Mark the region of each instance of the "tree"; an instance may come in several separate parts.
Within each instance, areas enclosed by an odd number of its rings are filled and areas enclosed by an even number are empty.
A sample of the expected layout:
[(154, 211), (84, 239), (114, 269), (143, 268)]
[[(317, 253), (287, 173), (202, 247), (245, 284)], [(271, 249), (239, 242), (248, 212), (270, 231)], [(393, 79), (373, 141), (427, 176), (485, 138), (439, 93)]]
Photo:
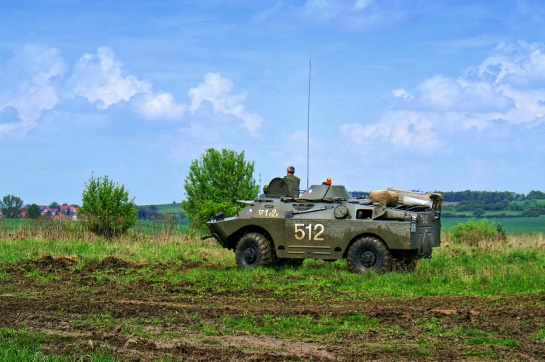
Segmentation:
[(53, 202), (48, 206), (52, 209), (56, 209), (61, 206), (56, 202)]
[(24, 204), (22, 199), (16, 196), (12, 195), (5, 195), (0, 202), (0, 208), (4, 217), (9, 218), (19, 218), (23, 210), (23, 206)]
[(33, 205), (28, 205), (27, 210), (27, 217), (31, 219), (35, 219), (39, 218), (41, 214), (39, 206), (36, 204), (31, 204)]
[(536, 200), (539, 199), (545, 199), (545, 193), (541, 191), (532, 190), (527, 196), (528, 199)]
[(483, 216), (484, 215), (484, 211), (482, 207), (476, 207), (473, 212), (473, 215), (477, 218), (479, 218)]
[(193, 227), (198, 229), (203, 227), (206, 221), (210, 220), (215, 212), (222, 211), (229, 216), (234, 214), (241, 208), (237, 200), (244, 200), (253, 199), (258, 195), (259, 187), (253, 178), (254, 162), (249, 162), (244, 159), (244, 151), (239, 153), (227, 149), (217, 150), (210, 147), (202, 154), (200, 160), (192, 160), (189, 173), (185, 180), (184, 186), (186, 193), (186, 200), (182, 201), (182, 207), (191, 221)]
[(138, 212), (134, 204), (134, 198), (129, 199), (128, 191), (126, 191), (124, 185), (120, 185), (111, 180), (106, 176), (95, 178), (93, 174), (88, 182), (82, 195), (83, 201), (80, 209), (79, 216), (83, 223), (88, 226), (89, 230), (96, 234), (110, 238), (115, 236), (119, 236), (135, 224)]

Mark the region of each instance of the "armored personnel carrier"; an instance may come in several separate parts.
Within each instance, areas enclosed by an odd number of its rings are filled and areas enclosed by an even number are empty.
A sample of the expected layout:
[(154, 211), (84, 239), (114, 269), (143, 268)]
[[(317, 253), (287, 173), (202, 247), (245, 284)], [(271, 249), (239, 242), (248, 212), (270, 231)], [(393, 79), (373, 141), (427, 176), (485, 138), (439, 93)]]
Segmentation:
[(356, 274), (371, 270), (381, 273), (399, 267), (409, 270), (413, 269), (418, 259), (431, 257), (433, 247), (440, 246), (440, 239), (442, 195), (434, 193), (411, 192), (392, 188), (370, 192), (368, 198), (353, 198), (343, 185), (332, 185), (330, 178), (321, 185), (314, 185), (300, 194), (297, 183), (293, 179), (277, 177), (264, 188), (265, 193), (252, 201), (243, 201), (247, 204), (236, 216), (228, 217), (218, 211), (207, 225), (212, 235), (223, 247), (234, 251), (237, 264), (241, 267), (248, 268), (267, 266), (301, 265), (304, 259), (322, 259), (328, 261), (347, 259), (349, 269)]

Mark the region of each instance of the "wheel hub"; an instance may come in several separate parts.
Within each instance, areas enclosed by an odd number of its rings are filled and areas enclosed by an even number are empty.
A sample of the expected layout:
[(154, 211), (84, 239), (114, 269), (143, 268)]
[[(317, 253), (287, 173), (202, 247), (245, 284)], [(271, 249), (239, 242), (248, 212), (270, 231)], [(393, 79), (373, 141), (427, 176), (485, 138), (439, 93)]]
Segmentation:
[(361, 252), (360, 258), (362, 265), (367, 268), (370, 268), (375, 265), (376, 261), (376, 256), (374, 252), (367, 250), (362, 253)]
[(253, 247), (248, 247), (244, 252), (244, 257), (245, 261), (249, 264), (252, 264), (256, 262), (257, 258), (257, 252), (255, 248)]

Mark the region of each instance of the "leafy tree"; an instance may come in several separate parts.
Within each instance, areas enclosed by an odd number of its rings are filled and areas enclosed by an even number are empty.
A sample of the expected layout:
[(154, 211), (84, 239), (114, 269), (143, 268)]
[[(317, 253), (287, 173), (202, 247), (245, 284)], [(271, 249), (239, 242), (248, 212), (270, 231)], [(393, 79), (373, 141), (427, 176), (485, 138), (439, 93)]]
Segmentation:
[(184, 186), (186, 193), (186, 200), (182, 201), (182, 207), (191, 221), (194, 228), (198, 229), (203, 227), (206, 221), (210, 220), (213, 213), (221, 210), (227, 215), (233, 215), (241, 208), (237, 200), (253, 199), (258, 195), (259, 187), (253, 178), (254, 162), (249, 162), (244, 159), (244, 151), (239, 153), (227, 149), (217, 150), (210, 147), (202, 154), (200, 160), (192, 160), (189, 173), (185, 180)]
[(27, 207), (27, 217), (31, 219), (35, 219), (39, 218), (41, 214), (39, 206), (36, 204), (32, 204)]
[(532, 190), (527, 196), (528, 199), (531, 199), (535, 200), (540, 199), (545, 199), (545, 193), (541, 191)]
[(126, 191), (124, 185), (119, 185), (106, 176), (95, 178), (93, 174), (88, 182), (82, 195), (83, 201), (80, 209), (79, 216), (83, 223), (87, 225), (90, 231), (96, 234), (110, 238), (115, 236), (119, 236), (135, 224), (138, 212), (134, 204), (134, 198), (129, 199), (128, 191)]
[(479, 218), (483, 216), (484, 215), (484, 211), (483, 208), (479, 207), (476, 207), (473, 212), (473, 215), (477, 218)]
[(57, 202), (53, 202), (48, 206), (52, 209), (56, 209), (60, 207), (60, 206)]
[(0, 208), (4, 217), (9, 218), (19, 218), (23, 210), (23, 206), (24, 204), (22, 199), (16, 196), (12, 195), (5, 195), (0, 202)]

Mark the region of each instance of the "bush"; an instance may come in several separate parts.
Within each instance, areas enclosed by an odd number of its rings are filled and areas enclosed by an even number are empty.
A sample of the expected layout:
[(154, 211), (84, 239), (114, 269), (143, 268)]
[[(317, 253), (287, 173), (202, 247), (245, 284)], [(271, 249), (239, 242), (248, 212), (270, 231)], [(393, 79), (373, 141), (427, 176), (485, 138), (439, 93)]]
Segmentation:
[(134, 198), (130, 199), (128, 194), (123, 185), (119, 185), (111, 180), (107, 176), (95, 178), (92, 174), (82, 195), (83, 199), (83, 203), (79, 213), (79, 217), (84, 225), (92, 232), (98, 235), (110, 238), (121, 235), (135, 224), (138, 212), (134, 205)]
[(464, 223), (460, 223), (453, 226), (448, 232), (452, 242), (474, 246), (478, 245), (482, 241), (505, 240), (505, 233), (502, 224), (497, 224), (494, 222), (489, 221), (485, 218), (480, 220), (473, 218)]
[(199, 159), (192, 161), (189, 173), (185, 180), (184, 185), (187, 200), (182, 201), (182, 207), (190, 220), (195, 231), (204, 229), (206, 221), (210, 220), (215, 212), (223, 211), (226, 216), (231, 216), (241, 209), (241, 204), (236, 200), (252, 200), (258, 195), (259, 187), (253, 178), (254, 162), (245, 161), (244, 151), (239, 153), (226, 149), (218, 150), (209, 147)]

